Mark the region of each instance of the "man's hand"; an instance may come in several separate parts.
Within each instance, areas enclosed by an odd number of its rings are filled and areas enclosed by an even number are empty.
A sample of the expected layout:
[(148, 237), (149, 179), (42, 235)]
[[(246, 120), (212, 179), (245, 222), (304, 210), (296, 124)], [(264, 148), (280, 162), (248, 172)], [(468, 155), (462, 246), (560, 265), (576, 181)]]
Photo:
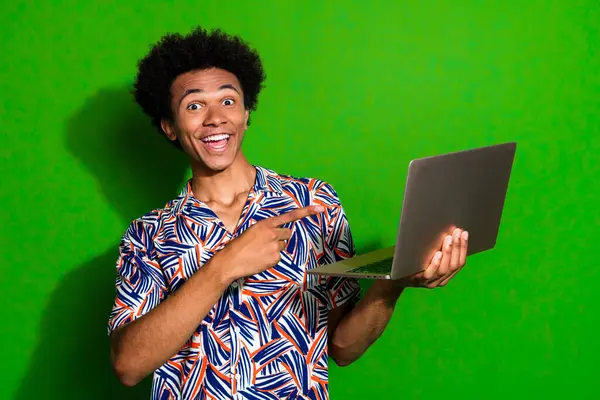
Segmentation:
[(286, 246), (286, 242), (291, 238), (292, 230), (280, 226), (307, 217), (324, 212), (324, 206), (308, 206), (277, 216), (265, 219), (258, 222), (232, 241), (212, 258), (219, 258), (220, 262), (230, 267), (227, 272), (231, 281), (262, 272), (276, 265), (281, 260), (281, 252)]
[(423, 271), (416, 274), (400, 280), (397, 284), (407, 287), (419, 287), (434, 288), (444, 286), (465, 266), (468, 244), (468, 232), (456, 228), (452, 235), (448, 235), (444, 240), (442, 247), (434, 256), (431, 262)]
[(408, 287), (434, 288), (444, 286), (465, 266), (468, 246), (468, 232), (456, 228), (451, 235), (445, 237), (441, 248), (433, 257), (431, 261), (422, 271), (410, 276), (396, 280), (378, 280), (372, 285), (372, 290), (380, 296), (386, 299), (390, 304), (394, 304), (404, 289)]

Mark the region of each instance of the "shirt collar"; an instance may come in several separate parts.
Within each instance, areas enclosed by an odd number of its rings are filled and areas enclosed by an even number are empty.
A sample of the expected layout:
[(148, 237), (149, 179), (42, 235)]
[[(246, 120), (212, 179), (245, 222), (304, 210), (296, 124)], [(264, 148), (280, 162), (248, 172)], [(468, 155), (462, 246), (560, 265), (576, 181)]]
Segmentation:
[(279, 175), (274, 172), (270, 170), (259, 166), (255, 166), (256, 174), (256, 178), (255, 183), (253, 189), (254, 192), (268, 192), (278, 194), (283, 194), (283, 190), (281, 181)]
[[(256, 173), (255, 182), (251, 191), (255, 194), (270, 193), (277, 195), (283, 195), (283, 189), (281, 180), (278, 174), (271, 170), (260, 166), (254, 166)], [(204, 203), (194, 197), (192, 189), (192, 181), (190, 178), (182, 189), (179, 195), (175, 200), (173, 206), (176, 214), (193, 206), (204, 206)]]

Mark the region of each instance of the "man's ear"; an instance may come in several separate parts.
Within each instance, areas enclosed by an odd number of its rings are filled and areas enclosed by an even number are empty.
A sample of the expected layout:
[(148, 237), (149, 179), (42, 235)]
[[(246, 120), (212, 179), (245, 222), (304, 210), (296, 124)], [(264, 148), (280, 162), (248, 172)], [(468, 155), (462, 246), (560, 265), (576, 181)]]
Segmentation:
[(244, 129), (246, 130), (248, 127), (249, 114), (249, 110), (246, 110), (244, 114)]
[(171, 141), (176, 141), (177, 137), (175, 133), (175, 129), (173, 123), (170, 121), (162, 118), (161, 123), (161, 127), (163, 131), (166, 135)]

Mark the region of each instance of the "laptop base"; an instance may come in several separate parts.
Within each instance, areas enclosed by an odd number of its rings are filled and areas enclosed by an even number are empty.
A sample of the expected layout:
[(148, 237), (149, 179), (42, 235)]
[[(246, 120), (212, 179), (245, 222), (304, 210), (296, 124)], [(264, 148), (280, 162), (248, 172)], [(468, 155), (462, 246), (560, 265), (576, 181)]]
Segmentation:
[(307, 274), (333, 276), (337, 276), (352, 277), (364, 279), (391, 279), (392, 263), (395, 249), (395, 245), (380, 250), (374, 251), (336, 262), (328, 265), (322, 266), (306, 271)]

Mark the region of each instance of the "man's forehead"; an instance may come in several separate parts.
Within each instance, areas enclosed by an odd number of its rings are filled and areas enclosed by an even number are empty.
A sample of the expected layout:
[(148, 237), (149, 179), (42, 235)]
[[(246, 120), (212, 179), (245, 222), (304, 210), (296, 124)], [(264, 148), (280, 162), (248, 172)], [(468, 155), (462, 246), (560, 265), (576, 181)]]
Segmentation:
[(241, 86), (238, 79), (234, 74), (222, 69), (214, 68), (209, 69), (198, 70), (187, 72), (178, 76), (173, 83), (172, 88), (173, 92), (178, 92), (193, 89), (197, 89), (203, 91), (209, 91), (222, 90), (223, 87), (232, 86), (236, 89), (241, 92)]

